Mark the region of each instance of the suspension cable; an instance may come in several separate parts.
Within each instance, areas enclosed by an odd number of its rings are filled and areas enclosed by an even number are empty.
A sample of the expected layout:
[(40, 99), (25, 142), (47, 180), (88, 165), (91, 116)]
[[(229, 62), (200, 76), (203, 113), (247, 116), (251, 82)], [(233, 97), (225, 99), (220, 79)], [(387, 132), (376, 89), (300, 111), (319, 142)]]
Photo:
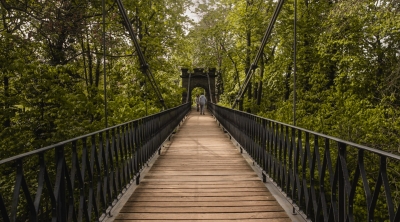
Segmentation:
[(293, 57), (294, 61), (293, 78), (293, 125), (296, 126), (296, 101), (297, 97), (296, 90), (296, 82), (297, 64), (297, 0), (294, 0), (294, 40), (293, 44), (294, 52)]
[(240, 89), (232, 107), (233, 110), (236, 107), (237, 103), (243, 96), (252, 76), (254, 72), (257, 67), (258, 62), (261, 57), (266, 44), (268, 39), (270, 36), (272, 32), (273, 27), (279, 14), (284, 2), (284, 0), (279, 0), (279, 1), (276, 7), (268, 27), (264, 35), (262, 40), (261, 45), (253, 62), (251, 66), (246, 75), (245, 82)]
[(115, 0), (118, 6), (121, 15), (124, 21), (125, 26), (128, 31), (131, 38), (134, 44), (140, 63), (142, 72), (149, 80), (158, 98), (164, 109), (168, 109), (164, 102), (164, 100), (155, 80), (152, 74), (148, 64), (146, 61), (142, 51), (138, 42), (136, 38), (136, 35), (129, 20), (124, 7), (121, 1), (122, 0)]
[(105, 21), (106, 19), (105, 0), (102, 0), (102, 35), (103, 55), (103, 75), (104, 81), (103, 79), (104, 101), (105, 123), (105, 127), (108, 128), (108, 118), (107, 99), (107, 81), (106, 76), (107, 78), (106, 71), (106, 33), (105, 35), (106, 29)]

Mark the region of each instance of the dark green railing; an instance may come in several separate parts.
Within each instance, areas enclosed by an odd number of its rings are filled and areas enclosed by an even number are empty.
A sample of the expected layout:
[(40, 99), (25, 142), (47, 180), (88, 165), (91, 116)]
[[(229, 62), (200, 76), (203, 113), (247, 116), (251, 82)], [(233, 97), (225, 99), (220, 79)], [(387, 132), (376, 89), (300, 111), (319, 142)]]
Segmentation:
[(396, 222), (400, 221), (400, 184), (398, 180), (400, 167), (400, 156), (307, 130), (239, 111), (226, 108), (209, 103), (208, 108), (220, 123), (239, 144), (263, 170), (264, 180), (268, 176), (288, 198), (295, 208), (312, 221), (334, 221), (338, 222), (351, 221), (387, 221)]
[(106, 216), (121, 196), (132, 183), (139, 183), (140, 172), (149, 160), (160, 150), (163, 143), (173, 132), (190, 110), (190, 103), (167, 110), (157, 114), (112, 127), (96, 132), (6, 159), (0, 161), (0, 221), (8, 222), (23, 221), (98, 221)]

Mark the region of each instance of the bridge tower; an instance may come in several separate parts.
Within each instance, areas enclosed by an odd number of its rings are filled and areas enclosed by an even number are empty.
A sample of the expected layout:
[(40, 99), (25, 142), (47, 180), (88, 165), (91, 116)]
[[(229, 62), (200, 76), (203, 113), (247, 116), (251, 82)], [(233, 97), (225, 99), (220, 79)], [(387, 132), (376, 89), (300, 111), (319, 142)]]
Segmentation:
[[(182, 95), (182, 103), (186, 103), (187, 97), (189, 95), (189, 102), (192, 102), (192, 90), (197, 87), (203, 88), (206, 92), (205, 95), (208, 101), (215, 103), (217, 102), (216, 98), (217, 98), (215, 91), (216, 91), (215, 82), (216, 72), (216, 68), (212, 68), (208, 69), (208, 71), (202, 68), (195, 68), (192, 73), (186, 68), (182, 68), (182, 76), (181, 74), (182, 81), (182, 85), (181, 87), (187, 89)], [(211, 90), (211, 95), (209, 94)]]

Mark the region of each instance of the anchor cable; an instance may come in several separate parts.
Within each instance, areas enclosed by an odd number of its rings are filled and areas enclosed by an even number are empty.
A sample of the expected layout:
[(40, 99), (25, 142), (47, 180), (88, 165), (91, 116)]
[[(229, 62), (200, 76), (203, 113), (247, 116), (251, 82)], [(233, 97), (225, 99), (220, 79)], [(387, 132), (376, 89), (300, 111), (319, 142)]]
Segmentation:
[(272, 32), (272, 30), (277, 18), (284, 3), (284, 0), (280, 0), (277, 5), (268, 27), (263, 37), (261, 45), (253, 62), (251, 66), (246, 75), (245, 82), (239, 90), (238, 94), (232, 106), (232, 110), (236, 107), (237, 103), (243, 96), (252, 76), (262, 55), (264, 49), (268, 39), (270, 36)]
[(165, 104), (164, 100), (155, 80), (149, 67), (148, 63), (147, 63), (139, 44), (134, 31), (126, 13), (126, 11), (121, 1), (122, 0), (115, 0), (118, 6), (119, 10), (124, 22), (126, 28), (134, 44), (141, 66), (142, 73), (148, 78), (158, 98), (164, 109), (167, 109), (167, 106)]

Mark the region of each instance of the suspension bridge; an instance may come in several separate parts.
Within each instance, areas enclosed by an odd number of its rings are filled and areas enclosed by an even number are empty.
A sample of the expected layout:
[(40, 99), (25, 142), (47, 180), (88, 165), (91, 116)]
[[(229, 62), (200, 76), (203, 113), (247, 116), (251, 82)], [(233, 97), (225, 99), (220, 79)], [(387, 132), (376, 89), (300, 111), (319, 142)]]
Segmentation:
[[(163, 145), (158, 156), (149, 162), (146, 173), (138, 186), (132, 186), (133, 193), (124, 198), (121, 202), (122, 207), (117, 207), (110, 213), (115, 216), (107, 218), (107, 221), (140, 220), (168, 220), (172, 221), (189, 220), (202, 220), (225, 221), (235, 220), (248, 221), (291, 221), (288, 215), (279, 204), (276, 197), (279, 193), (271, 193), (262, 181), (261, 172), (254, 167), (249, 159), (241, 155), (240, 150), (218, 124), (216, 120), (209, 114), (202, 116), (193, 108), (188, 114), (172, 138)], [(285, 204), (284, 198), (278, 197)], [(291, 208), (287, 210), (291, 212)]]
[[(187, 221), (209, 220), (216, 221), (307, 221), (356, 221), (357, 210), (364, 209), (365, 217), (372, 221), (375, 213), (384, 214), (388, 221), (399, 221), (399, 206), (395, 206), (392, 177), (397, 173), (389, 170), (400, 161), (399, 156), (300, 128), (209, 103), (207, 115), (198, 115), (189, 103), (146, 117), (6, 159), (0, 161), (1, 170), (9, 172), (7, 179), (15, 181), (10, 193), (0, 193), (0, 208), (2, 221), (122, 221), (126, 220)], [(365, 163), (378, 165), (376, 172), (365, 171)], [(355, 202), (356, 195), (365, 195), (364, 202)]]
[[(237, 105), (241, 106), (241, 99), (256, 68), (262, 52), (284, 1), (279, 0), (263, 39), (259, 50), (231, 109), (217, 105), (215, 90), (215, 69), (195, 69), (193, 74), (182, 68), (182, 85), (186, 90), (182, 97), (182, 106), (170, 108), (166, 106), (131, 26), (126, 26), (138, 55), (142, 72), (148, 79), (165, 111), (145, 117), (15, 156), (0, 161), (1, 181), (12, 181), (12, 189), (0, 191), (0, 221), (148, 221), (314, 221), (360, 221), (361, 217), (368, 221), (374, 221), (376, 213), (386, 221), (400, 222), (400, 206), (396, 200), (397, 184), (392, 179), (398, 175), (390, 169), (399, 164), (400, 157), (396, 155), (276, 121), (234, 109)], [(199, 115), (191, 106), (191, 92), (194, 87), (204, 88), (209, 102), (207, 115)], [(131, 24), (120, 0), (115, 0), (125, 24)], [(367, 165), (377, 166), (371, 171), (366, 170)]]

